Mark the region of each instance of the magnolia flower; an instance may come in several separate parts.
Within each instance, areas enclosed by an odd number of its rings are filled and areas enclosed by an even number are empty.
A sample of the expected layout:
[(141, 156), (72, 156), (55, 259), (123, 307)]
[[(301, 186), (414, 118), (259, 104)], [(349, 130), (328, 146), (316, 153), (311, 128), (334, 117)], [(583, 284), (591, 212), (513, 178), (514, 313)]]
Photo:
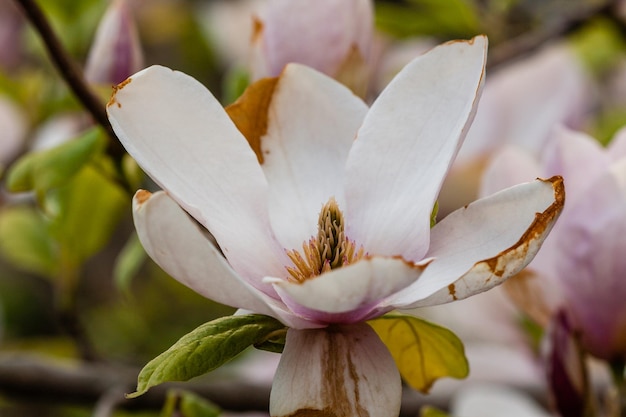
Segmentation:
[(566, 43), (548, 45), (529, 57), (498, 69), (487, 80), (475, 120), (470, 129), (440, 196), (440, 206), (443, 214), (476, 199), (485, 166), (495, 152), (507, 145), (519, 146), (538, 157), (544, 148), (554, 126), (559, 123), (572, 128), (580, 128), (594, 103), (593, 96), (592, 79), (584, 70), (579, 59)]
[(510, 282), (511, 293), (524, 308), (540, 323), (546, 324), (554, 313), (562, 308), (569, 316), (574, 329), (581, 332), (583, 347), (594, 356), (609, 360), (626, 358), (626, 288), (623, 284), (623, 278), (626, 273), (626, 260), (623, 255), (626, 248), (626, 130), (622, 130), (605, 150), (590, 136), (560, 127), (555, 132), (545, 157), (540, 161), (516, 148), (507, 148), (496, 157), (486, 173), (483, 188), (484, 195), (538, 175), (562, 174), (568, 185), (568, 201), (558, 224), (540, 254), (517, 280)]
[[(412, 308), (454, 301), (491, 288), (521, 269), (533, 258), (560, 211), (564, 198), (562, 182), (559, 177), (522, 184), (478, 201), (448, 216), (431, 229), (430, 217), (439, 189), (472, 118), (484, 76), (487, 42), (482, 35), (470, 41), (447, 43), (414, 60), (391, 82), (370, 108), (341, 83), (300, 64), (288, 64), (278, 78), (262, 80), (226, 111), (200, 83), (185, 74), (156, 66), (140, 72), (118, 86), (107, 108), (112, 126), (129, 153), (165, 192), (138, 191), (134, 199), (135, 226), (147, 253), (169, 274), (206, 297), (231, 306), (272, 316), (290, 327), (271, 393), (270, 412), (272, 416), (307, 415), (321, 411), (343, 416), (365, 415), (394, 416), (400, 411), (401, 379), (389, 352), (366, 321), (397, 308)], [(202, 230), (203, 226), (215, 237), (217, 248)]]
[(367, 62), (369, 57), (373, 33), (373, 5), (371, 0), (320, 0), (313, 2), (295, 2), (291, 0), (269, 0), (253, 24), (251, 74), (253, 80), (271, 76), (278, 76), (287, 63), (296, 62), (309, 66), (341, 81), (355, 91), (364, 93), (367, 86), (368, 67)]
[(143, 55), (135, 23), (126, 0), (113, 0), (107, 10), (98, 27), (94, 41), (89, 53), (85, 69), (85, 77), (89, 82), (108, 85), (120, 83), (130, 75), (143, 67)]

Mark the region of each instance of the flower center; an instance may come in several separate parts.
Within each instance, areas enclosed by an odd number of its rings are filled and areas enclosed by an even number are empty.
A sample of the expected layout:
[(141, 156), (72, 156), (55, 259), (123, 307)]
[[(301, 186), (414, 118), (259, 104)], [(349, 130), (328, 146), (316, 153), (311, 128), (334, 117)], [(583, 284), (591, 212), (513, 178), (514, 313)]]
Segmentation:
[(313, 236), (302, 244), (302, 253), (295, 250), (287, 251), (287, 254), (292, 261), (295, 267), (287, 267), (291, 280), (300, 283), (329, 271), (352, 263), (363, 257), (364, 253), (363, 247), (357, 248), (355, 242), (350, 240), (345, 236), (343, 215), (335, 200), (332, 196), (321, 210), (318, 221), (318, 231), (317, 236)]

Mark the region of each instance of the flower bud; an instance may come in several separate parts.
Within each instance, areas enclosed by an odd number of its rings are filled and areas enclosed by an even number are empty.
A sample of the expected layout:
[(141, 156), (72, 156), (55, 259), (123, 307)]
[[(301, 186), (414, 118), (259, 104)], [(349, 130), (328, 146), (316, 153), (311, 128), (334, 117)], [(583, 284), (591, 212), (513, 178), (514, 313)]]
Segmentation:
[(252, 36), (252, 53), (251, 74), (253, 80), (265, 77), (279, 75), (285, 65), (291, 61), (307, 65), (343, 82), (355, 91), (364, 91), (367, 81), (367, 62), (372, 41), (373, 23), (372, 3), (368, 0), (323, 0), (312, 2), (285, 0), (273, 0), (254, 22), (254, 28)]
[(143, 65), (143, 56), (136, 27), (126, 0), (113, 0), (99, 24), (87, 61), (85, 72), (86, 79), (91, 83), (100, 84), (118, 84), (134, 73), (141, 69)]

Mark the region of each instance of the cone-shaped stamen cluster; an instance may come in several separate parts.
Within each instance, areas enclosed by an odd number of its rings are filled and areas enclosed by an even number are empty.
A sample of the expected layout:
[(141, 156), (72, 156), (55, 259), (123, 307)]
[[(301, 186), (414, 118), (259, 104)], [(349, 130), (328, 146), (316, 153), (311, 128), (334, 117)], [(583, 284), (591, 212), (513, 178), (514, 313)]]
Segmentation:
[(334, 198), (331, 197), (321, 210), (318, 222), (318, 234), (302, 244), (302, 254), (295, 250), (286, 252), (296, 267), (286, 267), (294, 282), (301, 282), (319, 275), (332, 269), (347, 265), (361, 258), (364, 252), (362, 247), (357, 250), (356, 244), (345, 236), (343, 215)]

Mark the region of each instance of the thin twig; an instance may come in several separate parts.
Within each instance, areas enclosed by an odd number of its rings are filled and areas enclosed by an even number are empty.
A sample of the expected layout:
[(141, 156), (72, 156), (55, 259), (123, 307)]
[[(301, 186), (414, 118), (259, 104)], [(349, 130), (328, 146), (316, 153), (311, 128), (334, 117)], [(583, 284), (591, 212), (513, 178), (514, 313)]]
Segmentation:
[(36, 29), (45, 45), (48, 55), (55, 65), (60, 74), (73, 92), (76, 97), (99, 125), (103, 127), (111, 139), (107, 150), (110, 155), (116, 157), (120, 157), (124, 154), (124, 150), (121, 146), (108, 120), (104, 104), (100, 100), (92, 91), (89, 87), (80, 69), (72, 59), (62, 45), (42, 11), (34, 0), (15, 0), (35, 29)]
[(550, 40), (555, 39), (572, 32), (578, 29), (592, 18), (596, 16), (605, 15), (612, 16), (612, 10), (617, 2), (616, 0), (607, 0), (599, 4), (595, 4), (562, 14), (559, 19), (542, 26), (537, 30), (525, 33), (521, 35), (503, 42), (489, 51), (489, 56), (488, 67), (493, 68), (513, 60), (534, 51), (542, 46)]
[[(215, 374), (215, 378), (183, 383), (168, 383), (151, 388), (146, 394), (134, 399), (126, 399), (121, 396), (122, 392), (131, 393), (136, 385), (138, 370), (101, 363), (83, 363), (79, 366), (59, 363), (25, 354), (5, 354), (0, 354), (0, 392), (4, 398), (19, 402), (21, 398), (28, 404), (103, 404), (103, 400), (110, 407), (114, 404), (116, 408), (130, 410), (153, 410), (162, 408), (169, 389), (174, 388), (192, 391), (213, 402), (224, 410), (237, 411), (267, 411), (269, 406), (270, 384), (256, 383)], [(450, 398), (443, 396), (422, 395), (406, 387), (403, 391), (402, 409), (399, 417), (410, 417), (418, 415), (421, 407), (427, 404), (445, 409), (449, 403)], [(540, 390), (529, 389), (525, 391), (539, 398), (542, 394)]]

